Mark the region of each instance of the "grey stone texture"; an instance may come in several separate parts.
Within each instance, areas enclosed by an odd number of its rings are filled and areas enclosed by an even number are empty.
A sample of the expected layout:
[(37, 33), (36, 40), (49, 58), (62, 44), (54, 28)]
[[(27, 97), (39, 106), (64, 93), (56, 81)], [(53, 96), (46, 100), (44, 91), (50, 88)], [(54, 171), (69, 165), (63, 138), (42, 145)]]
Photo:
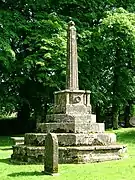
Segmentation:
[(53, 133), (50, 133), (46, 135), (45, 140), (45, 149), (44, 164), (44, 173), (47, 174), (51, 174), (58, 173), (58, 156), (59, 158), (58, 153), (58, 140), (57, 135)]
[(77, 53), (77, 47), (76, 32), (75, 23), (72, 21), (71, 20), (68, 24), (67, 39), (67, 69), (66, 84), (66, 88), (70, 90), (79, 89), (78, 82), (78, 70)]
[(59, 91), (54, 93), (54, 114), (68, 114), (70, 115), (78, 113), (81, 115), (82, 114), (89, 114), (91, 113), (90, 96), (90, 91), (78, 90), (70, 90), (66, 89), (68, 90)]
[[(66, 133), (57, 133), (58, 142), (60, 147), (71, 146), (85, 146), (102, 145), (107, 145), (116, 144), (116, 135), (112, 133), (100, 133), (84, 134)], [(47, 134), (43, 133), (26, 133), (25, 136), (25, 145), (32, 146), (44, 146), (45, 142), (45, 138)]]
[(126, 151), (126, 147), (125, 147), (121, 145), (111, 145), (107, 146), (90, 146), (66, 147), (62, 147), (59, 149), (60, 159), (60, 163), (64, 164), (65, 162), (70, 164), (71, 163), (77, 163), (75, 164), (84, 163), (88, 163), (99, 162), (111, 160), (117, 160), (122, 159), (123, 155)]
[(68, 26), (68, 31), (67, 54), (68, 54), (67, 63), (66, 90), (60, 91), (54, 93), (54, 103), (53, 114), (45, 116), (47, 123), (37, 123), (36, 133), (29, 133), (25, 135), (24, 145), (19, 145), (13, 146), (13, 153), (11, 159), (13, 161), (18, 161), (28, 163), (43, 163), (44, 159), (44, 154), (45, 146), (44, 148), (45, 138), (47, 133), (56, 133), (58, 138), (59, 150), (59, 163), (78, 163), (97, 162), (109, 160), (114, 160), (123, 158), (125, 154), (127, 148), (123, 145), (118, 145), (116, 141), (116, 135), (112, 133), (105, 133), (104, 127), (104, 123), (96, 123), (96, 115), (92, 114), (91, 112), (90, 95), (90, 91), (83, 90), (79, 90), (78, 81), (78, 70), (77, 53), (76, 30), (73, 22), (71, 21)]
[[(126, 146), (115, 144), (117, 145), (99, 146), (100, 145), (94, 146), (73, 146), (63, 147), (59, 147), (59, 161), (58, 159), (59, 164), (70, 164), (77, 163), (75, 164), (82, 163), (88, 163), (105, 161), (112, 160), (119, 160), (124, 158), (126, 154), (127, 148)], [(44, 164), (44, 155), (45, 147), (43, 146), (36, 146), (20, 145), (19, 145), (13, 147), (13, 153), (11, 158), (11, 162), (18, 164)]]
[(24, 144), (24, 137), (11, 137), (11, 141), (12, 140), (14, 145), (20, 144)]
[(102, 123), (86, 123), (88, 124), (84, 123), (39, 123), (41, 124), (37, 124), (37, 132), (50, 133), (48, 132), (56, 133), (60, 133), (58, 132), (65, 133), (91, 133), (91, 132), (93, 133), (104, 132), (104, 124)]
[(54, 114), (48, 115), (46, 116), (46, 120), (49, 124), (50, 122), (53, 123), (77, 123), (75, 124), (80, 123), (96, 123), (96, 116), (93, 114), (84, 114), (82, 115), (78, 113), (76, 114)]

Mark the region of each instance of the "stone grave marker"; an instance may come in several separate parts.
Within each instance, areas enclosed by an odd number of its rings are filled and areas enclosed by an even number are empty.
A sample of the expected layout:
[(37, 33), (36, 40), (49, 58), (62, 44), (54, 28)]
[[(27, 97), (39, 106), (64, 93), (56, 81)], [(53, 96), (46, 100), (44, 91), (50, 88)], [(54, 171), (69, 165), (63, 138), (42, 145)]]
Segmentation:
[(58, 156), (59, 158), (58, 153), (58, 139), (55, 133), (48, 133), (45, 139), (45, 151), (44, 166), (44, 173), (50, 175), (58, 175)]

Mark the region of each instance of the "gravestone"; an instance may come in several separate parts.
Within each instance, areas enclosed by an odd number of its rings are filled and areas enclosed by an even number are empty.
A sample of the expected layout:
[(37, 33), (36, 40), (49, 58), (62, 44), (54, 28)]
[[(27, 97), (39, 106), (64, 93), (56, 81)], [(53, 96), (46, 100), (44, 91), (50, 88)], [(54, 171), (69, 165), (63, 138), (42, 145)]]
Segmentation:
[(45, 152), (44, 167), (44, 172), (45, 174), (54, 175), (58, 173), (58, 139), (56, 135), (57, 134), (52, 133), (48, 133), (45, 138)]

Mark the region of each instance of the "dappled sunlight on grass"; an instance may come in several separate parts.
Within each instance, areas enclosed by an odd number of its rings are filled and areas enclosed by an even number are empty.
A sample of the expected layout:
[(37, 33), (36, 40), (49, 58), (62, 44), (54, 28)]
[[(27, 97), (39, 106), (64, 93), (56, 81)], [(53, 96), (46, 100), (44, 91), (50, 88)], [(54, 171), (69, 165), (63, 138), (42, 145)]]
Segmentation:
[(10, 141), (10, 137), (0, 137), (0, 180), (52, 180), (50, 179), (57, 180), (115, 180), (113, 179), (120, 180), (133, 180), (135, 176), (135, 128), (129, 128), (127, 129), (120, 129), (116, 131), (111, 131), (117, 134), (117, 138), (119, 142), (123, 144), (127, 144), (128, 148), (128, 158), (122, 160), (116, 161), (111, 161), (99, 163), (85, 164), (67, 164), (59, 165), (59, 171), (60, 175), (55, 177), (44, 175), (42, 172), (45, 166), (41, 165), (15, 165), (10, 163), (10, 157), (12, 153), (11, 146), (12, 146), (12, 142)]

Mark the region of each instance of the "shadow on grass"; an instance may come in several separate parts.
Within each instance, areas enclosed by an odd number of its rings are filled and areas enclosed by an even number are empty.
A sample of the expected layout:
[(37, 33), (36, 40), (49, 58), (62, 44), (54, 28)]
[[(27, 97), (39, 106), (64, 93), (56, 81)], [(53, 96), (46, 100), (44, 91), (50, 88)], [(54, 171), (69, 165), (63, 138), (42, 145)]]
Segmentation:
[(11, 166), (12, 162), (10, 162), (10, 158), (5, 158), (7, 159), (0, 159), (0, 163), (10, 164)]
[(5, 151), (6, 151), (12, 150), (12, 147), (8, 148), (1, 148), (0, 150)]
[(115, 132), (117, 136), (117, 140), (121, 143), (126, 143), (135, 144), (135, 128), (130, 128), (132, 129), (124, 129), (124, 131), (118, 131), (120, 130), (116, 131)]
[(12, 146), (13, 145), (13, 141), (12, 143), (11, 137), (7, 136), (0, 136), (0, 146)]
[(11, 177), (24, 176), (41, 176), (46, 175), (42, 172), (35, 171), (33, 172), (22, 172), (9, 174), (7, 175)]

